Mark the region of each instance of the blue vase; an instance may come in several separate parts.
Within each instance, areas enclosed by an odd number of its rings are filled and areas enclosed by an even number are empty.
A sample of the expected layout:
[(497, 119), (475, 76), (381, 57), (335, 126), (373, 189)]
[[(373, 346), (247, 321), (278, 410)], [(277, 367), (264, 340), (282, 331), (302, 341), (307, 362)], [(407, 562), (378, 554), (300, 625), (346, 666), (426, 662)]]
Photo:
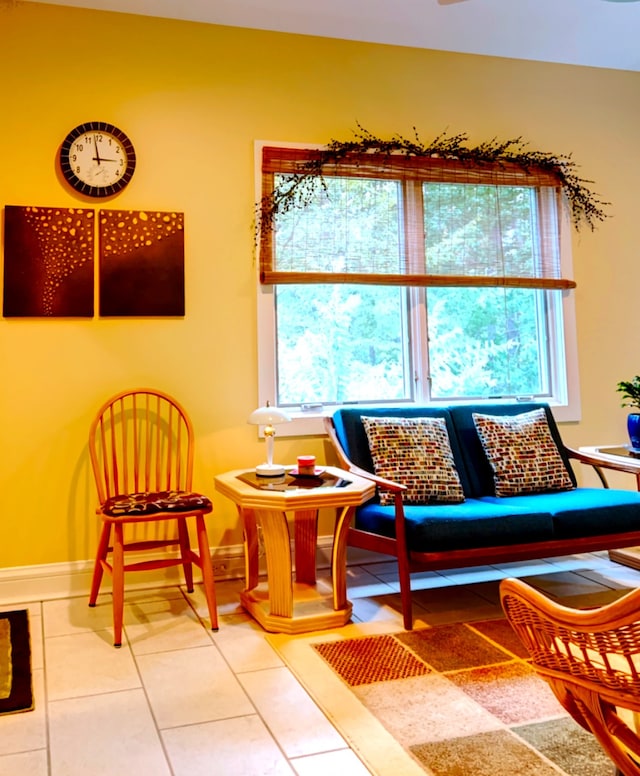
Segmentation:
[(632, 413), (628, 415), (627, 422), (627, 428), (631, 446), (635, 451), (640, 451), (640, 414), (636, 413)]

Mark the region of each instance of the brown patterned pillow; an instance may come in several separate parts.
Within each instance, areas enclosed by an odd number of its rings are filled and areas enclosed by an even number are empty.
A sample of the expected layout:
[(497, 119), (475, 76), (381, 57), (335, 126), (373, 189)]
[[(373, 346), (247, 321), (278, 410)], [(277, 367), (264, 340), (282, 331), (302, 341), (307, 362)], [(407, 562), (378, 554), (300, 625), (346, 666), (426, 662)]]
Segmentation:
[[(455, 466), (445, 421), (441, 418), (363, 417), (362, 420), (367, 436), (376, 474), (407, 486), (404, 496), (405, 503), (424, 504), (433, 502), (461, 503), (465, 498), (459, 476)], [(393, 495), (383, 491), (379, 494), (381, 505), (393, 504)]]
[(196, 492), (178, 491), (162, 491), (160, 492), (144, 492), (120, 495), (109, 498), (103, 506), (104, 513), (112, 516), (156, 514), (162, 512), (187, 512), (200, 510), (211, 511), (212, 507), (211, 501), (205, 496)]
[(574, 486), (555, 442), (551, 434), (544, 409), (539, 409), (514, 416), (492, 416), (473, 413), (473, 419), (481, 442), (493, 470), (496, 496), (509, 496), (546, 491), (572, 489)]

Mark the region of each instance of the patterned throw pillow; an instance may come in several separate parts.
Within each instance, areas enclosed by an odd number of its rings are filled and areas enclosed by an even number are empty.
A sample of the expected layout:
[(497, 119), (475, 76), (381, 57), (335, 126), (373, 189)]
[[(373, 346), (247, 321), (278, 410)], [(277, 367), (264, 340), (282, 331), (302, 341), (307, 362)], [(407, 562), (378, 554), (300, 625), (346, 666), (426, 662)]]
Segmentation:
[(492, 416), (473, 413), (473, 419), (481, 442), (493, 470), (496, 496), (509, 496), (546, 491), (572, 489), (574, 486), (550, 431), (544, 409), (539, 409), (514, 416)]
[[(367, 436), (376, 474), (407, 486), (404, 498), (405, 503), (422, 504), (434, 502), (461, 503), (465, 498), (459, 476), (455, 466), (445, 421), (441, 418), (417, 418), (367, 417), (363, 416), (362, 420)], [(393, 504), (393, 494), (382, 491), (380, 495), (381, 505)]]

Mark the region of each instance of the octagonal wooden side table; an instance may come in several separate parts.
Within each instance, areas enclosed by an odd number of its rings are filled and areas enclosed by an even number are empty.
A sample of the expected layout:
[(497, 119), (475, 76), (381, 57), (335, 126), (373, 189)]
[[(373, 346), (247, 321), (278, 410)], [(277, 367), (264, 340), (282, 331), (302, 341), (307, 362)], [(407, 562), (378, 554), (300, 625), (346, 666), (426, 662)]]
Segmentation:
[[(280, 478), (258, 478), (252, 469), (231, 471), (215, 477), (215, 489), (235, 503), (243, 524), (245, 556), (246, 586), (241, 595), (241, 604), (267, 631), (293, 634), (341, 626), (350, 621), (352, 606), (346, 596), (346, 542), (348, 530), (356, 507), (374, 497), (375, 485), (370, 481), (334, 467), (326, 467), (319, 477), (310, 478), (294, 477), (288, 474)], [(336, 509), (336, 515), (331, 562), (331, 585), (317, 579), (316, 558), (318, 511), (327, 507)], [(259, 580), (259, 526), (262, 531), (267, 570), (267, 582)], [(295, 565), (291, 561), (291, 524), (293, 528)]]

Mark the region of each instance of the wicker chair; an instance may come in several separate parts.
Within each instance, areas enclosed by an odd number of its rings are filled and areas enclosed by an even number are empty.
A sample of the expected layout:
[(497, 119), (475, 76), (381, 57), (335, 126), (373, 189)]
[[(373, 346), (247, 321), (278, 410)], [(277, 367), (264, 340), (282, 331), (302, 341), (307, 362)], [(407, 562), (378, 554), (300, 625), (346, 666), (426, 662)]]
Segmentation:
[(500, 584), (501, 604), (508, 620), (531, 655), (533, 666), (541, 677), (545, 679), (564, 708), (584, 728), (593, 733), (615, 765), (620, 776), (640, 776), (640, 610), (640, 589), (636, 589), (610, 604), (594, 609), (577, 610), (554, 602), (522, 581), (508, 578)]

